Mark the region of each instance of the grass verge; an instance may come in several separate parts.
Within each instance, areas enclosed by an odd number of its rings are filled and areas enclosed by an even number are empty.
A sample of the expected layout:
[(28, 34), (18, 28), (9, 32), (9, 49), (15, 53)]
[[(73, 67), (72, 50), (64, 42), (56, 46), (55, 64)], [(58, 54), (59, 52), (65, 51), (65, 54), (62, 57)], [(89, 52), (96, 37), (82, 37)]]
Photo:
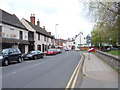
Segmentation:
[(115, 55), (119, 56), (118, 55), (120, 56), (120, 50), (111, 50), (113, 51), (108, 51), (109, 54)]

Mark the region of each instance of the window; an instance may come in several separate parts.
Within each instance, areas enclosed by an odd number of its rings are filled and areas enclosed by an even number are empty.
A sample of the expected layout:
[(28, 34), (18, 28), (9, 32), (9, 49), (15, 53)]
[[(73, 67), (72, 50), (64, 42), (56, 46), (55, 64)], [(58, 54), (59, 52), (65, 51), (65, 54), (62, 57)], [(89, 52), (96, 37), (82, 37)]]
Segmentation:
[(46, 41), (46, 37), (44, 35), (44, 41)]
[(23, 39), (23, 32), (21, 30), (19, 33), (19, 39)]
[(10, 30), (15, 30), (12, 28), (10, 28)]
[(40, 34), (38, 34), (38, 40), (40, 40)]
[(49, 42), (49, 38), (47, 36), (47, 42)]
[(11, 49), (9, 49), (9, 53), (13, 53), (13, 50)]
[(41, 51), (41, 45), (36, 46), (39, 48), (37, 49)]
[(13, 51), (13, 53), (17, 53), (17, 50), (16, 49), (12, 49)]

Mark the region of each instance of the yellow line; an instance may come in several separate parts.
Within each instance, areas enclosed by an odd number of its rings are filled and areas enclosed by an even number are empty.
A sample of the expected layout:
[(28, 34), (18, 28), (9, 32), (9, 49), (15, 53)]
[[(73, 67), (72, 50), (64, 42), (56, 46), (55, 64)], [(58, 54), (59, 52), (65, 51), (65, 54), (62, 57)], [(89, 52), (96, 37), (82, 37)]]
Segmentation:
[(72, 84), (71, 88), (74, 88), (76, 83), (77, 79), (80, 69), (80, 67), (82, 63), (82, 60), (79, 65), (79, 67), (77, 71), (76, 75)]
[(79, 65), (81, 61), (81, 58), (78, 64), (73, 73), (67, 85), (65, 90), (66, 90), (71, 87), (70, 86), (70, 85), (73, 79), (73, 77), (74, 77), (76, 72), (79, 67)]
[(78, 68), (79, 64), (78, 62), (78, 64), (71, 77), (66, 87), (66, 89), (71, 87), (70, 86), (70, 85), (76, 72)]

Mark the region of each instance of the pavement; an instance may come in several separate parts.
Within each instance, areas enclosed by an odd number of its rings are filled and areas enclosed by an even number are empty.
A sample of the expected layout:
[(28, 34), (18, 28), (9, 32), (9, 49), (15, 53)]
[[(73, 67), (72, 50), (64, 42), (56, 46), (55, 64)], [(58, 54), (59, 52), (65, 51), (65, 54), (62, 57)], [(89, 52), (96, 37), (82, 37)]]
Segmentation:
[[(118, 88), (118, 73), (110, 66), (94, 54), (92, 53), (88, 54), (90, 53), (84, 52), (83, 54), (85, 57), (85, 59), (83, 67), (83, 75), (84, 73), (82, 81), (80, 81), (80, 84), (78, 80), (77, 84), (79, 83), (80, 85), (75, 86), (78, 88)], [(78, 79), (79, 81), (79, 78)]]

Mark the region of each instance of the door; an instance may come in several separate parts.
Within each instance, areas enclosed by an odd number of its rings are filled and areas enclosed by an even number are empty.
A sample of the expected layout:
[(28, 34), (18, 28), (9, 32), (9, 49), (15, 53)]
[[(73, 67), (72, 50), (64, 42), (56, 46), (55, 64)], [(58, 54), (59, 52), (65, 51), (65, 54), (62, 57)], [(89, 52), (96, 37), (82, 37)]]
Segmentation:
[(44, 44), (42, 44), (42, 52), (44, 52)]
[(14, 60), (18, 60), (19, 59), (19, 55), (20, 53), (15, 49), (13, 49), (13, 55), (14, 53), (13, 57), (14, 55)]
[(16, 57), (12, 49), (9, 49), (8, 54), (8, 58), (11, 62), (12, 61), (16, 59)]

